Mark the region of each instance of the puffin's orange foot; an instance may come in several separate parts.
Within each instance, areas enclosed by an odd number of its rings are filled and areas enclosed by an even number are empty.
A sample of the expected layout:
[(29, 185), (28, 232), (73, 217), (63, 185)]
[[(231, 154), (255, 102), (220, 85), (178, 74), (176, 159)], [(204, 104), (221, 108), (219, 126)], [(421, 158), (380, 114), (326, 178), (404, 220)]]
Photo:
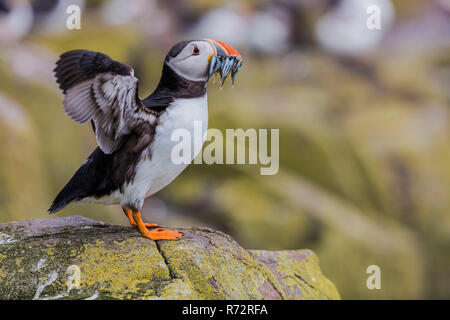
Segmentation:
[(162, 228), (159, 226), (151, 224), (152, 228), (156, 228), (157, 229), (148, 230), (146, 226), (150, 224), (144, 224), (142, 220), (141, 215), (139, 211), (134, 211), (131, 216), (128, 216), (127, 211), (126, 213), (129, 218), (131, 223), (131, 220), (135, 221), (136, 225), (143, 236), (148, 238), (152, 240), (177, 240), (181, 239), (182, 235), (180, 232), (174, 231), (167, 229)]
[(146, 223), (144, 223), (144, 226), (148, 228), (161, 228), (162, 226), (158, 224)]
[(155, 229), (142, 233), (144, 236), (152, 240), (177, 240), (181, 239), (183, 235), (180, 232), (167, 229), (163, 228), (157, 228), (159, 229)]
[[(158, 224), (146, 223), (144, 223), (144, 226), (148, 228), (161, 228), (162, 226)], [(132, 226), (137, 227), (137, 226), (136, 222), (132, 221), (134, 222), (130, 222)]]
[[(128, 209), (123, 209), (123, 210), (129, 221), (132, 226), (137, 227), (137, 223), (134, 220), (132, 216), (132, 211)], [(144, 226), (148, 228), (161, 228), (162, 226), (158, 224), (146, 223), (144, 223)]]

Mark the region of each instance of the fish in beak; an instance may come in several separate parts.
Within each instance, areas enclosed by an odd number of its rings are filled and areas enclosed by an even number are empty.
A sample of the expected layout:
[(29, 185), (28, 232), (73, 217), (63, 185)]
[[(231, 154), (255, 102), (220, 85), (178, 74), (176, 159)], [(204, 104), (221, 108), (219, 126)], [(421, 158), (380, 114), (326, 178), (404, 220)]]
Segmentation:
[(243, 61), (241, 56), (237, 50), (230, 45), (223, 42), (209, 39), (205, 39), (210, 43), (213, 48), (214, 52), (209, 58), (209, 68), (207, 78), (207, 83), (211, 76), (216, 73), (220, 73), (221, 81), (221, 88), (225, 80), (231, 72), (232, 83), (234, 86), (235, 79), (237, 72), (241, 69)]

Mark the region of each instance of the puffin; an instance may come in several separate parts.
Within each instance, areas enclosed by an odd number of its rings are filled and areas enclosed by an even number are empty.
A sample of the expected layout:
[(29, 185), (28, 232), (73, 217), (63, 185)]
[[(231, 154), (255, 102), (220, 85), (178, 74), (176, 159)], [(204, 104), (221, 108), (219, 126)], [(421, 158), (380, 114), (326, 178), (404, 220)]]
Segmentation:
[[(48, 210), (49, 214), (54, 214), (72, 203), (89, 204), (120, 205), (130, 224), (138, 229), (143, 236), (152, 240), (180, 240), (183, 233), (154, 224), (143, 222), (141, 215), (144, 200), (162, 189), (177, 177), (190, 163), (173, 161), (172, 150), (178, 142), (173, 140), (172, 133), (180, 128), (194, 134), (194, 122), (200, 122), (204, 131), (202, 137), (202, 146), (205, 140), (208, 118), (208, 107), (206, 86), (211, 77), (220, 74), (221, 87), (229, 74), (233, 82), (243, 63), (241, 54), (230, 45), (221, 41), (209, 39), (181, 41), (171, 48), (164, 60), (161, 77), (155, 90), (144, 99), (139, 98), (138, 87), (139, 81), (134, 75), (134, 69), (126, 64), (114, 60), (104, 53), (85, 50), (72, 50), (61, 54), (54, 70), (56, 80), (64, 94), (63, 106), (66, 114), (73, 120), (80, 124), (91, 122), (98, 146), (90, 155), (58, 194)], [(196, 150), (190, 154), (192, 161), (200, 150)]]

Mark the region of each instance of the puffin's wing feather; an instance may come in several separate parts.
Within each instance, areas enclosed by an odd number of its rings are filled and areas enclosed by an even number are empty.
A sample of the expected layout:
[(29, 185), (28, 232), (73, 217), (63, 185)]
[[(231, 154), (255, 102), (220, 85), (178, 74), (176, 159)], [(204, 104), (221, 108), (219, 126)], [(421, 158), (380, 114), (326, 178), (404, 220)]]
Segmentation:
[(62, 54), (54, 71), (60, 87), (65, 94), (64, 103), (64, 109), (69, 117), (79, 123), (84, 123), (90, 120), (94, 123), (97, 141), (102, 151), (108, 154), (116, 150), (121, 144), (122, 137), (130, 133), (142, 121), (152, 121), (155, 117), (153, 111), (143, 106), (138, 96), (138, 80), (134, 75), (133, 69), (127, 65), (116, 61), (102, 53), (85, 50), (74, 50)]

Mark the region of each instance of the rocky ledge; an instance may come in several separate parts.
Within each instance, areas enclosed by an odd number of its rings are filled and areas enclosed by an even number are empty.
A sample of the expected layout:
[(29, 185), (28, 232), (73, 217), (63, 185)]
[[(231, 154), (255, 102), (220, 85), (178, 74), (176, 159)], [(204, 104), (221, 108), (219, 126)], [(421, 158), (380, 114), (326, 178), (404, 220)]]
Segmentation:
[(238, 245), (231, 237), (221, 232), (203, 227), (180, 229), (185, 235), (180, 241), (152, 241), (143, 237), (133, 228), (112, 225), (77, 216), (72, 217), (22, 221), (0, 224), (0, 299), (340, 299), (339, 293), (333, 284), (321, 273), (316, 255), (310, 250), (279, 251), (247, 250)]

